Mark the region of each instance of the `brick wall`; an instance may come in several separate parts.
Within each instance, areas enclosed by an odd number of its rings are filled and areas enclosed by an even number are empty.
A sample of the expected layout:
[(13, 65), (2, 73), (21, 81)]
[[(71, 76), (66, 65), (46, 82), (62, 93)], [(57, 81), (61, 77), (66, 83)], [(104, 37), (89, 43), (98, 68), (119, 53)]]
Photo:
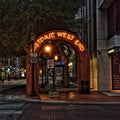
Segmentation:
[[(78, 93), (81, 93), (81, 90), (82, 86), (81, 81), (85, 81), (90, 82), (90, 61), (88, 53), (86, 48), (85, 46), (85, 51), (82, 51), (82, 52), (72, 43), (76, 48), (78, 52), (79, 56), (77, 63), (77, 73), (78, 89)], [(27, 97), (31, 97), (30, 95), (32, 88), (32, 66), (30, 62), (30, 48), (29, 48), (26, 58), (26, 66), (27, 74), (26, 78), (27, 76), (26, 80), (27, 78), (26, 91), (26, 95)], [(38, 64), (35, 64), (34, 67), (34, 85), (35, 91), (37, 95), (36, 97), (35, 95), (35, 98), (39, 98), (39, 91), (40, 91), (38, 79)], [(39, 52), (37, 51), (39, 50), (35, 51), (35, 52)]]

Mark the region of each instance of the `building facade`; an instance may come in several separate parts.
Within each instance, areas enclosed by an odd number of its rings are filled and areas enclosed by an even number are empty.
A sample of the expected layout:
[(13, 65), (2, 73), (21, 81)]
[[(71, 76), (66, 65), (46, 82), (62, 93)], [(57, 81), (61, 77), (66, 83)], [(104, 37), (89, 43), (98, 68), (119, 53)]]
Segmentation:
[(90, 53), (91, 59), (91, 90), (104, 91), (119, 91), (120, 89), (120, 18), (119, 14), (120, 8), (120, 1), (118, 0), (87, 0), (88, 20), (88, 43), (89, 41), (88, 48)]

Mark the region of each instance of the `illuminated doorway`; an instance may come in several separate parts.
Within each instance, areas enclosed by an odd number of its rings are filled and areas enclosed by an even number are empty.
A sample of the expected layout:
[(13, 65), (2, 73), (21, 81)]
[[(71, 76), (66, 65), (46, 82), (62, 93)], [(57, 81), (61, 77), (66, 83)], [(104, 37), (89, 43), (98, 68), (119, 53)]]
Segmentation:
[[(67, 88), (77, 88), (77, 62), (78, 54), (73, 46), (64, 42), (60, 40), (57, 40), (53, 41), (46, 41), (41, 48), (38, 53), (39, 59), (38, 61), (39, 65), (39, 73), (38, 75), (40, 87), (44, 89), (49, 90), (52, 88), (53, 80), (53, 74), (54, 72), (55, 81), (55, 87), (58, 89)], [(54, 58), (54, 70), (53, 72), (53, 68), (50, 68), (52, 67), (48, 65), (48, 61), (53, 58)], [(50, 45), (51, 48), (52, 46), (52, 50), (47, 53), (49, 51), (45, 51), (46, 46), (49, 47), (48, 45)], [(75, 90), (77, 89), (73, 89)]]

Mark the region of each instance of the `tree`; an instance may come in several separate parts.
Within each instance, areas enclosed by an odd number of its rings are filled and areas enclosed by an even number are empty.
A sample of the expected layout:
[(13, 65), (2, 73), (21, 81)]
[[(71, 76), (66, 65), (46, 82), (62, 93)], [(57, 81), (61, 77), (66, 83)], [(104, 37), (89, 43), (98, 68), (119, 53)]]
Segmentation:
[(0, 51), (0, 56), (4, 56), (19, 55), (23, 54), (27, 51), (28, 47), (30, 44), (30, 33), (33, 32), (39, 35), (44, 32), (53, 29), (65, 29), (76, 33), (80, 31), (78, 30), (81, 25), (83, 21), (80, 19), (75, 20), (75, 15), (77, 12), (80, 6), (85, 4), (84, 2), (85, 0), (37, 0), (0, 0), (0, 20), (1, 18), (0, 25), (0, 48), (5, 51)]

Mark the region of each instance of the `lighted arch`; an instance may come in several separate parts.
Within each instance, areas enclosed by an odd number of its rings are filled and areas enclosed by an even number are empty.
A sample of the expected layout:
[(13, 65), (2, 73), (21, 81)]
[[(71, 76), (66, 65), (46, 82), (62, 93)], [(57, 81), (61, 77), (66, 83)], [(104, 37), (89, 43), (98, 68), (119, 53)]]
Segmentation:
[[(77, 64), (77, 73), (78, 89), (79, 94), (81, 91), (81, 81), (90, 81), (90, 64), (89, 55), (86, 47), (82, 41), (77, 36), (70, 32), (62, 30), (52, 30), (47, 32), (46, 32), (43, 34), (37, 37), (35, 41), (34, 42), (34, 52), (37, 53), (38, 53), (39, 50), (43, 44), (45, 40), (53, 41), (58, 40), (62, 40), (73, 45), (76, 49), (79, 55), (78, 54), (79, 60)], [(30, 53), (32, 49), (31, 46), (30, 47), (27, 53), (26, 62), (27, 78), (26, 94), (29, 98), (29, 96), (31, 92), (32, 75), (30, 74), (32, 73), (31, 70), (32, 70), (31, 68), (30, 57)], [(39, 96), (39, 92), (38, 75), (38, 64), (36, 63), (34, 67), (35, 67), (34, 74), (34, 81), (35, 93), (36, 91), (38, 98)]]

